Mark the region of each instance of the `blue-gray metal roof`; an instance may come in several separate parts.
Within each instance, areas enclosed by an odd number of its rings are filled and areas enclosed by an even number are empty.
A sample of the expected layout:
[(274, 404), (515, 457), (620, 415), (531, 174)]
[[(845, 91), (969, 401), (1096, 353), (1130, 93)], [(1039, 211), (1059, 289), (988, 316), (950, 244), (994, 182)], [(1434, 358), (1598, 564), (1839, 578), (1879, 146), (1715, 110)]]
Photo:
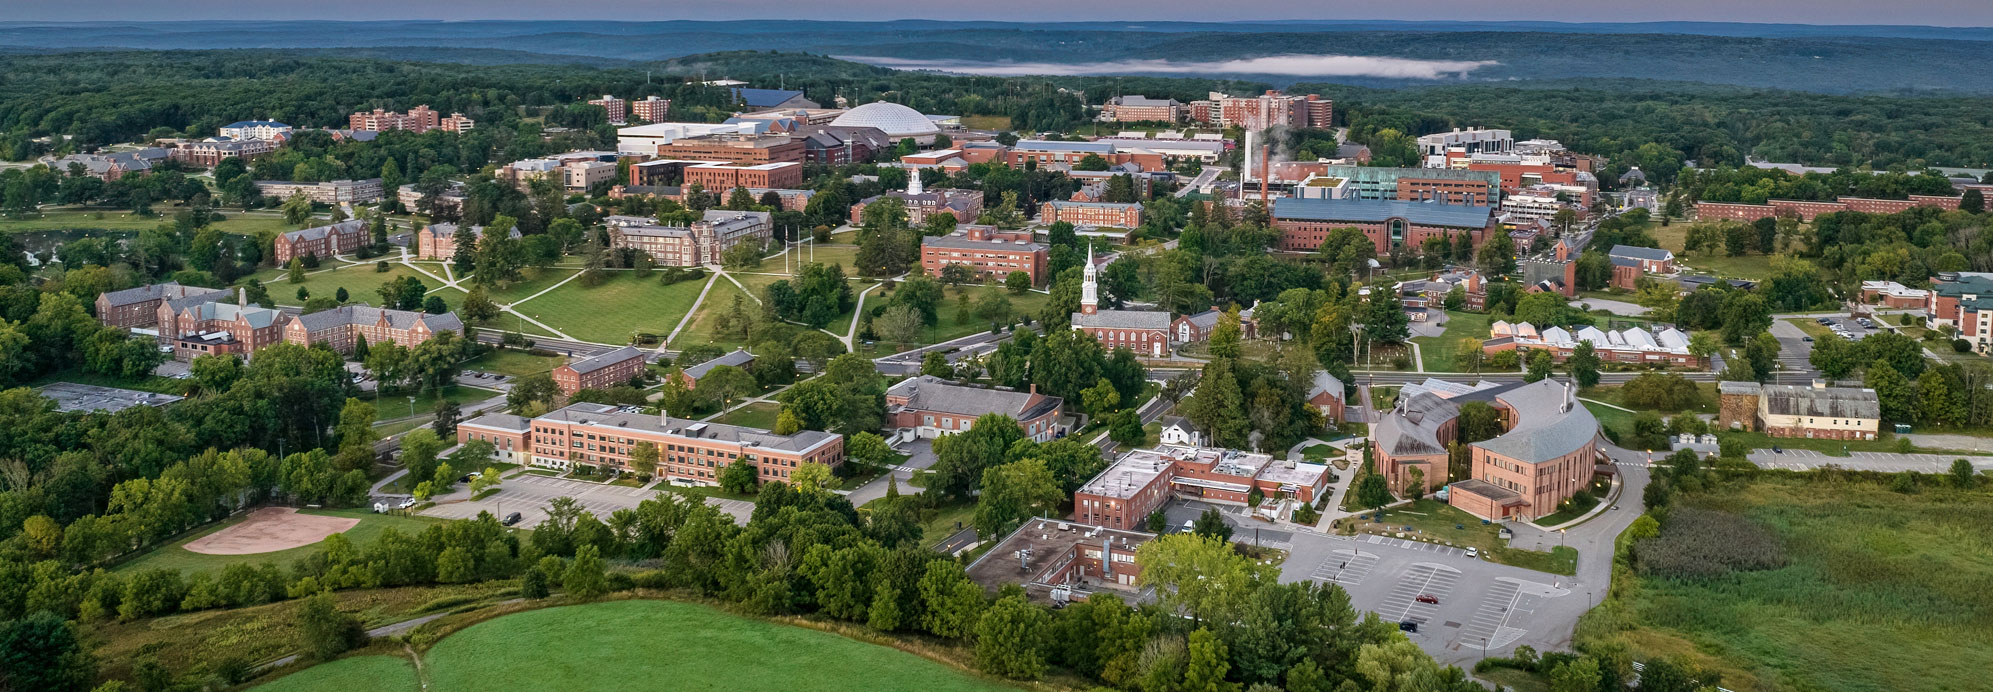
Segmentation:
[(1014, 146), (1012, 150), (1027, 151), (1066, 151), (1087, 152), (1103, 154), (1113, 154), (1115, 145), (1111, 142), (1058, 141), (1038, 140), (1021, 140)]
[(1609, 252), (1609, 257), (1626, 257), (1640, 260), (1657, 261), (1673, 260), (1673, 253), (1665, 249), (1625, 245), (1615, 245)]
[(1487, 228), (1492, 214), (1492, 207), (1480, 205), (1465, 205), (1386, 200), (1284, 198), (1275, 201), (1272, 216), (1278, 219), (1333, 222), (1382, 223), (1394, 218), (1401, 218), (1414, 225), (1474, 229)]
[(735, 97), (747, 106), (762, 107), (769, 107), (778, 106), (791, 99), (801, 96), (804, 92), (796, 90), (762, 89), (754, 88), (735, 87), (732, 91)]

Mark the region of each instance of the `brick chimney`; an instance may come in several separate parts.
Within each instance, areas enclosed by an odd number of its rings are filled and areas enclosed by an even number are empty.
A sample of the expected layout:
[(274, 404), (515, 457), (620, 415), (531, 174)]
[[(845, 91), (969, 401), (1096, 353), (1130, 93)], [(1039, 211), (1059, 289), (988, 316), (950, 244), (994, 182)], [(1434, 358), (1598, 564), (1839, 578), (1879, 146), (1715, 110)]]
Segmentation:
[(240, 287), (238, 289), (238, 310), (246, 310), (246, 288)]

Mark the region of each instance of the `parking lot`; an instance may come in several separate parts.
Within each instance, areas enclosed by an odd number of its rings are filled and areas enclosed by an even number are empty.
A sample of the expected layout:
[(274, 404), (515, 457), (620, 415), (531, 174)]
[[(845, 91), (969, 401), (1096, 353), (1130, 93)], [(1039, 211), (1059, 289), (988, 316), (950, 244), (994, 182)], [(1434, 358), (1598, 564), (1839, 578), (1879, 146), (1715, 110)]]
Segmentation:
[(1815, 318), (1816, 323), (1834, 330), (1849, 339), (1858, 341), (1868, 336), (1879, 332), (1872, 320), (1869, 325), (1863, 325), (1856, 318), (1836, 316)]
[(1414, 623), (1418, 629), (1405, 634), (1442, 661), (1457, 663), (1479, 658), (1483, 649), (1497, 656), (1522, 643), (1545, 649), (1568, 646), (1571, 626), (1588, 605), (1589, 595), (1566, 578), (1467, 557), (1460, 548), (1379, 536), (1332, 537), (1313, 534), (1293, 534), (1293, 551), (1283, 567), (1282, 581), (1310, 580), (1339, 585), (1350, 595), (1352, 605), (1394, 623)]
[[(519, 512), (523, 516), (519, 526), (529, 528), (537, 525), (546, 518), (546, 508), (551, 501), (560, 497), (571, 497), (605, 523), (615, 510), (632, 508), (661, 491), (654, 488), (635, 488), (531, 475), (521, 476), (505, 479), (498, 492), (482, 500), (446, 501), (420, 513), (424, 516), (454, 519), (475, 517), (479, 512), (487, 511), (502, 519), (506, 513)], [(737, 523), (745, 523), (753, 508), (753, 504), (745, 501), (713, 498), (706, 498), (707, 503), (716, 505), (733, 516)]]

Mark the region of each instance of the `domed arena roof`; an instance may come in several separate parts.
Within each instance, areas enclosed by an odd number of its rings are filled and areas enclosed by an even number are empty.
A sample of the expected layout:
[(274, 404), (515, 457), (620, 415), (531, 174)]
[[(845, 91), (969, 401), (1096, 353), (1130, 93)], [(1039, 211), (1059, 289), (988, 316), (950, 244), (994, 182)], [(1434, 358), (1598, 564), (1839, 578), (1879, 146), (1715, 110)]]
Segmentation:
[(899, 104), (887, 102), (874, 102), (852, 108), (832, 121), (831, 125), (849, 127), (872, 127), (880, 129), (893, 138), (918, 137), (931, 137), (939, 132), (939, 128), (923, 114), (911, 108)]

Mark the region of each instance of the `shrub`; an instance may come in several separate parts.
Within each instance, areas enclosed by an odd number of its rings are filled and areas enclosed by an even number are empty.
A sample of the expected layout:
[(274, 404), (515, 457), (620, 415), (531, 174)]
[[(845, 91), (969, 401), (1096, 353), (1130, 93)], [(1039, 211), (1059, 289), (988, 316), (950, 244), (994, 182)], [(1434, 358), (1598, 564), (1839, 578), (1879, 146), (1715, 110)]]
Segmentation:
[(1733, 572), (1772, 569), (1784, 566), (1788, 560), (1778, 536), (1768, 528), (1737, 514), (1692, 507), (1678, 507), (1670, 511), (1659, 536), (1639, 541), (1633, 546), (1635, 565), (1642, 574), (1682, 579), (1714, 579)]
[(1972, 347), (1971, 343), (1967, 340), (1963, 339), (1952, 339), (1951, 346), (1955, 352), (1964, 353), (1971, 351)]

